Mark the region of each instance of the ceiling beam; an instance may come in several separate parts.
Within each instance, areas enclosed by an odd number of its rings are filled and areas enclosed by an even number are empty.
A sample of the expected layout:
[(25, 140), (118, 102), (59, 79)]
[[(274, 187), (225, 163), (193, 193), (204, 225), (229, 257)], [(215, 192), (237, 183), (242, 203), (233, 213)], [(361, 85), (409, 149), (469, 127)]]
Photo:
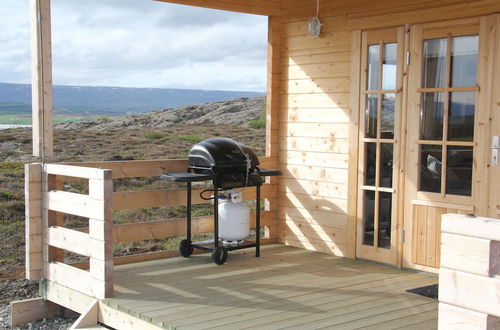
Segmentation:
[(280, 16), (280, 0), (155, 0), (155, 1), (172, 3), (214, 9), (224, 10), (252, 14), (268, 16)]

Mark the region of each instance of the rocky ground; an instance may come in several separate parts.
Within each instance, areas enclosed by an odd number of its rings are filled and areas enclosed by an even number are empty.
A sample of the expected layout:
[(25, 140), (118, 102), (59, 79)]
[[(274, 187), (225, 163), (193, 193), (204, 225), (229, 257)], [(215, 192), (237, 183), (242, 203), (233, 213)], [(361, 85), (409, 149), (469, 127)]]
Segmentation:
[(63, 124), (57, 126), (61, 129), (73, 129), (91, 128), (97, 130), (121, 128), (142, 129), (161, 129), (171, 127), (178, 124), (197, 125), (201, 124), (210, 125), (224, 125), (246, 127), (251, 127), (253, 121), (258, 120), (265, 110), (265, 97), (257, 97), (255, 98), (241, 98), (173, 109), (168, 109), (142, 114), (132, 115), (112, 120), (106, 117), (93, 121)]
[[(54, 141), (55, 156), (53, 161), (83, 161), (185, 158), (192, 144), (211, 137), (229, 137), (248, 145), (259, 155), (265, 155), (264, 98), (239, 99), (177, 109), (173, 109), (119, 118), (102, 118), (97, 121), (60, 125), (55, 128)], [(17, 129), (0, 130), (0, 240), (2, 244), (0, 251), (0, 329), (8, 329), (9, 301), (29, 298), (38, 296), (38, 283), (23, 280), (24, 254), (24, 163), (40, 161), (31, 155), (31, 129), (22, 128)], [(74, 319), (52, 318), (23, 326), (15, 329), (68, 329)], [(159, 210), (155, 213), (146, 215), (135, 209), (128, 214), (121, 214), (119, 221), (145, 221), (146, 217), (163, 217), (174, 213), (170, 210)], [(151, 242), (138, 246), (119, 246), (114, 254), (121, 255), (134, 251), (146, 251), (169, 246), (164, 242)], [(134, 185), (136, 188), (143, 183), (136, 180), (124, 184)], [(153, 187), (156, 182), (146, 182)]]

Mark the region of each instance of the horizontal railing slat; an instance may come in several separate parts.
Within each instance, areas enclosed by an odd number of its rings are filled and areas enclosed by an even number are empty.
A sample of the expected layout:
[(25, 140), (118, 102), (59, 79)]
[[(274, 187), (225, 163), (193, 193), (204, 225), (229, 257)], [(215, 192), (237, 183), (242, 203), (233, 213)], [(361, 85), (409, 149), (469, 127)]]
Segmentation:
[(95, 296), (94, 291), (92, 285), (92, 278), (89, 272), (60, 262), (50, 262), (46, 264), (47, 270), (47, 280), (52, 281), (90, 296)]
[(85, 179), (96, 179), (100, 180), (107, 179), (111, 179), (109, 171), (99, 168), (93, 168), (81, 166), (77, 166), (73, 165), (71, 166), (60, 164), (46, 164), (44, 166), (46, 174), (73, 177)]
[(46, 209), (63, 213), (100, 220), (104, 220), (105, 216), (104, 212), (104, 201), (95, 200), (86, 195), (79, 194), (62, 191), (51, 191), (44, 193), (44, 206)]
[[(131, 242), (135, 241), (151, 239), (157, 239), (185, 235), (186, 233), (187, 219), (172, 219), (163, 221), (126, 224), (122, 224), (114, 225), (113, 230), (113, 243)], [(212, 232), (214, 228), (214, 221), (212, 216), (205, 217), (192, 218), (192, 234)], [(261, 227), (277, 224), (277, 215), (275, 212), (263, 211), (261, 213)], [(250, 226), (255, 228), (255, 214), (253, 211), (250, 215)]]
[[(121, 210), (156, 207), (169, 206), (175, 206), (186, 205), (187, 201), (187, 193), (186, 189), (173, 189), (169, 190), (142, 191), (120, 192), (113, 193), (113, 200), (112, 202), (113, 210)], [(261, 198), (277, 198), (277, 185), (265, 184), (261, 188)], [(199, 194), (205, 188), (193, 188), (192, 193), (192, 204), (206, 204), (210, 202), (200, 198)], [(244, 193), (244, 200), (250, 200), (255, 199), (255, 187), (249, 187), (247, 188), (237, 188), (237, 190), (242, 190)]]
[(76, 230), (69, 229), (62, 227), (58, 227), (54, 226), (48, 228), (47, 233), (47, 244), (55, 247), (76, 253), (85, 256), (90, 256), (91, 254), (90, 235)]
[[(179, 172), (186, 171), (188, 164), (187, 159), (166, 159), (164, 160), (148, 160), (126, 161), (114, 161), (92, 162), (70, 163), (64, 163), (63, 165), (82, 167), (108, 169), (112, 170), (112, 178), (119, 178), (148, 177), (158, 176), (163, 173), (170, 172)], [(263, 157), (259, 159), (262, 168), (276, 168), (278, 163), (275, 158)]]

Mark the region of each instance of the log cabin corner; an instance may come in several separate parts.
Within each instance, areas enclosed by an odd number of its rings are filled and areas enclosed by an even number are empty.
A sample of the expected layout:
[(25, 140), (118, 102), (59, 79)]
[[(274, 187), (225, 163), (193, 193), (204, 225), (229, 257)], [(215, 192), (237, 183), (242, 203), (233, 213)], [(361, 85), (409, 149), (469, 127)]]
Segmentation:
[[(267, 181), (262, 190), (266, 203), (263, 219), (267, 243), (280, 243), (265, 248), (276, 259), (263, 259), (260, 271), (277, 275), (280, 261), (284, 269), (304, 263), (313, 267), (302, 274), (335, 296), (341, 284), (318, 275), (336, 271), (336, 264), (371, 275), (383, 285), (392, 276), (422, 285), (437, 282), (436, 278), (402, 272), (401, 268), (438, 273), (441, 265), (442, 216), (447, 213), (500, 218), (500, 169), (498, 156), (500, 128), (500, 4), (499, 0), (435, 0), (431, 1), (313, 0), (160, 0), (171, 3), (268, 16), (268, 50), (266, 156), (260, 161), (270, 167), (279, 168), (284, 175)], [(173, 296), (183, 296), (182, 303), (202, 306), (203, 286), (192, 276), (184, 287), (171, 287), (184, 267), (196, 268), (196, 263), (181, 264), (173, 259), (158, 263), (177, 252), (152, 253), (141, 256), (113, 258), (112, 245), (119, 242), (184, 235), (184, 220), (114, 226), (111, 213), (116, 210), (185, 204), (183, 189), (140, 192), (113, 192), (113, 179), (152, 176), (186, 168), (186, 160), (163, 160), (61, 164), (50, 164), (52, 140), (50, 0), (31, 0), (33, 68), (33, 150), (43, 163), (26, 165), (26, 278), (42, 280), (43, 298), (82, 313), (79, 325), (102, 323), (116, 328), (242, 326), (235, 320), (223, 322), (198, 318), (199, 323), (171, 322), (172, 315), (153, 307), (158, 288), (163, 288)], [(382, 311), (396, 316), (385, 321), (396, 326), (437, 327), (437, 304), (419, 302), (408, 305), (410, 314), (397, 313), (401, 300), (393, 300), (394, 308)], [(282, 298), (291, 305), (268, 323), (246, 321), (247, 326), (291, 327), (303, 324), (280, 316), (312, 307)], [(141, 271), (128, 265), (148, 260), (143, 272), (165, 274), (162, 284), (128, 286)], [(206, 269), (206, 264), (199, 267), (208, 280), (241, 272), (241, 278), (253, 283), (265, 282), (271, 291), (276, 287), (234, 266), (229, 273)], [(500, 315), (473, 307), (468, 322), (492, 329)], [(480, 236), (489, 259), (499, 260), (499, 225), (489, 225), (495, 236)], [(89, 181), (89, 195), (79, 195), (63, 191), (62, 183), (67, 176)], [(87, 233), (64, 228), (64, 213), (90, 218)], [(232, 305), (235, 294), (257, 304), (266, 299), (235, 287), (228, 300), (204, 306), (210, 308)], [(62, 262), (62, 249), (90, 257), (89, 263), (70, 266)], [(491, 261), (487, 286), (500, 293), (498, 261)], [(355, 319), (344, 319), (345, 324), (373, 325), (384, 324), (380, 319), (365, 321), (370, 309), (363, 309)], [(324, 315), (315, 319), (306, 314), (312, 328), (334, 326), (335, 316)], [(308, 34), (308, 20), (316, 15), (317, 3), (322, 27), (318, 38)], [(213, 231), (209, 217), (196, 219), (197, 232)], [(459, 315), (465, 306), (443, 304), (440, 312)], [(457, 319), (440, 317), (440, 328), (452, 328)], [(133, 293), (150, 303), (132, 307)], [(174, 298), (173, 309), (190, 311)], [(388, 296), (365, 289), (367, 295)], [(488, 303), (500, 307), (498, 296)], [(245, 261), (238, 257), (236, 263), (245, 268)], [(388, 268), (362, 260), (393, 266)], [(285, 282), (296, 283), (282, 274)], [(253, 196), (250, 188), (246, 198)]]

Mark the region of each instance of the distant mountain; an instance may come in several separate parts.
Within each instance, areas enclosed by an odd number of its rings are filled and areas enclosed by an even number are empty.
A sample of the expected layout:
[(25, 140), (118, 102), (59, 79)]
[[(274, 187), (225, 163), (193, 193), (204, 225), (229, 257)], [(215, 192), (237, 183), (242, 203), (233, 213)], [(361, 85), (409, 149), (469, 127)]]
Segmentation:
[[(56, 114), (77, 114), (81, 113), (90, 114), (122, 115), (129, 113), (140, 113), (169, 108), (173, 108), (244, 97), (253, 97), (265, 95), (263, 93), (239, 91), (200, 90), (186, 89), (140, 88), (106, 87), (76, 86), (54, 86), (53, 93), (54, 110)], [(31, 112), (31, 85), (21, 84), (0, 83), (0, 114), (22, 114)]]

